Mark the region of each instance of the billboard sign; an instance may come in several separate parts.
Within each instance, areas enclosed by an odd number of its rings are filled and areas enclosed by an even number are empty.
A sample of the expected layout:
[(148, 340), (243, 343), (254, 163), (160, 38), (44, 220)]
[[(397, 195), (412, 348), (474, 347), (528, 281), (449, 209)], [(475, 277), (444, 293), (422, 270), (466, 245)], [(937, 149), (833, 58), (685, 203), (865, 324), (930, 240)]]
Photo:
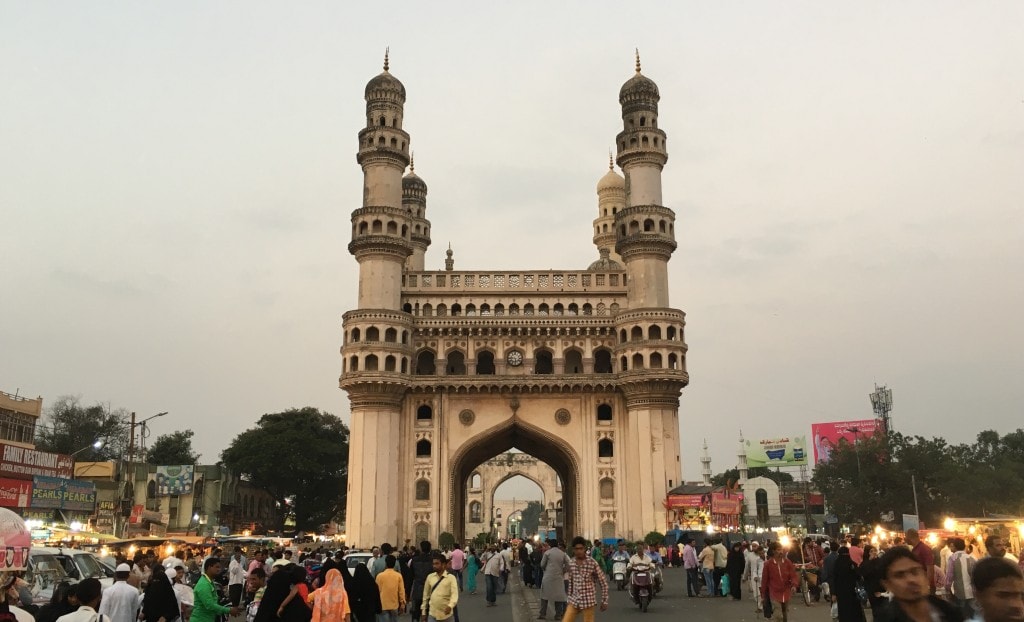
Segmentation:
[(93, 512), (96, 500), (95, 483), (78, 480), (72, 480), (42, 476), (35, 476), (32, 481), (31, 500), (29, 507), (36, 509), (55, 509), (88, 512)]
[(780, 466), (778, 467), (807, 465), (806, 436), (784, 437), (745, 441), (747, 466), (751, 468)]
[(742, 507), (743, 495), (733, 492), (713, 492), (711, 496), (712, 510), (712, 514), (729, 515), (739, 515)]
[(848, 421), (812, 424), (812, 434), (815, 462), (819, 463), (828, 461), (831, 451), (839, 445), (841, 439), (852, 445), (859, 439), (869, 438), (882, 430), (882, 423), (876, 419), (867, 420)]
[(171, 496), (192, 494), (194, 479), (194, 465), (170, 465), (156, 467), (156, 480), (157, 496)]
[(0, 507), (27, 508), (29, 505), (32, 487), (32, 482), (29, 480), (22, 480), (6, 478), (0, 478)]
[(29, 480), (36, 476), (67, 478), (73, 477), (74, 462), (70, 455), (59, 454), (21, 447), (0, 442), (0, 476)]

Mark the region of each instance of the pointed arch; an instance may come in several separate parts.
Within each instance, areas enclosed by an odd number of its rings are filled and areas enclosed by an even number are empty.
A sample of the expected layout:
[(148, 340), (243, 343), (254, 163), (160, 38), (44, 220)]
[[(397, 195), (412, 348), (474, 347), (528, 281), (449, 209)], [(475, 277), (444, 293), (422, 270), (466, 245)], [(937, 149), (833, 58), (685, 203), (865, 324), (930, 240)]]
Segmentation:
[(563, 514), (566, 533), (572, 534), (579, 533), (580, 520), (578, 513), (580, 505), (579, 490), (580, 458), (574, 449), (563, 439), (517, 418), (512, 417), (466, 440), (453, 452), (450, 462), (448, 489), (448, 524), (457, 539), (462, 540), (466, 537), (465, 510), (467, 506), (465, 485), (472, 472), (483, 462), (513, 448), (517, 448), (535, 457), (553, 468), (563, 484), (560, 504), (564, 509)]

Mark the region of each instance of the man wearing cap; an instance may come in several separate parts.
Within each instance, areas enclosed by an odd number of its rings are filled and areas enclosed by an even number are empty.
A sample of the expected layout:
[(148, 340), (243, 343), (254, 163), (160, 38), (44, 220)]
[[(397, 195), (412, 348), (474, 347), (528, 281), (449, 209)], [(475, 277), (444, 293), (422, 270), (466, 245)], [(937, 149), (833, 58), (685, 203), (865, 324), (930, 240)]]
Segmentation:
[(115, 582), (102, 593), (102, 601), (99, 608), (99, 614), (109, 617), (112, 622), (135, 622), (141, 599), (139, 590), (127, 582), (132, 570), (128, 563), (121, 563), (115, 569)]
[(175, 575), (173, 577), (168, 571), (167, 576), (171, 580), (175, 595), (178, 601), (182, 622), (189, 622), (192, 609), (194, 605), (194, 590), (183, 582), (186, 570), (183, 564), (174, 568)]

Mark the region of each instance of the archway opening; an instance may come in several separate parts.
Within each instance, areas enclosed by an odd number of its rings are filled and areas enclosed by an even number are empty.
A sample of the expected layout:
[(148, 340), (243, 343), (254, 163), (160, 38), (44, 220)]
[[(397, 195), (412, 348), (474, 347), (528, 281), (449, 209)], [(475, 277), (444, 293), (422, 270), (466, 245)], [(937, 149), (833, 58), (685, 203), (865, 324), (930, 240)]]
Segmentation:
[[(525, 512), (531, 499), (522, 499), (514, 493), (507, 509), (502, 506), (500, 495), (487, 492), (489, 488), (485, 475), (480, 491), (470, 491), (471, 477), (477, 473), (483, 474), (495, 461), (513, 461), (507, 465), (494, 488), (519, 475), (533, 481), (534, 485), (541, 488), (543, 478), (534, 474), (541, 466), (554, 472), (550, 484), (554, 492), (545, 496), (543, 506), (533, 508), (539, 512), (536, 534), (526, 534), (527, 528), (533, 526), (529, 512), (515, 528), (525, 535), (538, 535), (568, 539), (577, 533), (579, 458), (569, 444), (521, 421), (510, 420), (467, 441), (453, 456), (451, 466), (449, 525), (453, 534), (462, 541), (488, 537), (497, 538), (499, 534), (497, 522), (501, 522), (500, 535), (506, 537), (509, 527), (508, 519), (513, 501)], [(470, 503), (480, 501), (480, 522), (470, 523)], [(534, 461), (533, 471), (524, 468), (526, 461)], [(502, 518), (497, 518), (499, 508)]]

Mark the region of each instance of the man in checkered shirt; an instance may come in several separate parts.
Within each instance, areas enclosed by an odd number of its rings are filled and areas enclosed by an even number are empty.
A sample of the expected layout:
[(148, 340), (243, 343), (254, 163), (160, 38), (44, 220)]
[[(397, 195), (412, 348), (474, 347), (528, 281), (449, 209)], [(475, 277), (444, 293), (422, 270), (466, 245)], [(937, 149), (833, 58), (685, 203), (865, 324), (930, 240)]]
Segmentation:
[(573, 622), (577, 614), (582, 612), (584, 622), (594, 622), (595, 614), (594, 610), (597, 603), (596, 590), (596, 584), (600, 582), (602, 595), (601, 611), (607, 610), (608, 604), (608, 584), (604, 573), (595, 560), (587, 554), (587, 541), (581, 537), (577, 537), (572, 541), (574, 557), (570, 562), (568, 579), (569, 583), (568, 606), (561, 622)]

